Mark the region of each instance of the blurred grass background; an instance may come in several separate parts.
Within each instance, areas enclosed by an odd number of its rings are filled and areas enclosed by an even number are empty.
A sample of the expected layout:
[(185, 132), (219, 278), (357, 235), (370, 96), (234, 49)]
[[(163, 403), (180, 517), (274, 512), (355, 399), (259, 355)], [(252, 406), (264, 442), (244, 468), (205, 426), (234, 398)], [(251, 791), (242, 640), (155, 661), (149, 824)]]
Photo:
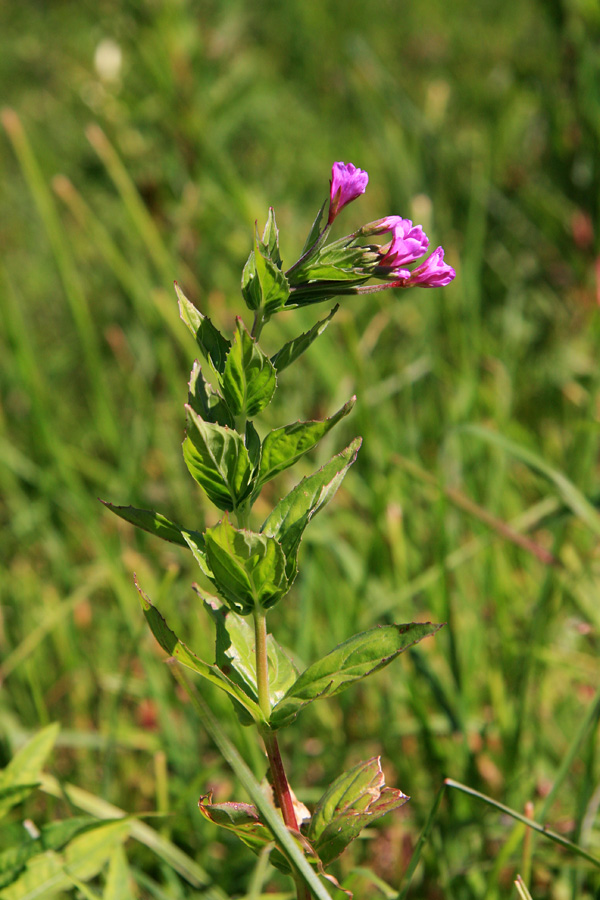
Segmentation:
[[(62, 727), (53, 773), (128, 811), (171, 810), (161, 828), (230, 896), (247, 891), (255, 859), (199, 818), (196, 798), (212, 787), (218, 800), (234, 797), (236, 786), (176, 689), (140, 613), (131, 572), (200, 655), (211, 655), (212, 630), (189, 586), (199, 575), (189, 554), (137, 532), (108, 514), (95, 498), (153, 508), (195, 529), (215, 518), (184, 468), (180, 450), (186, 383), (196, 348), (177, 318), (173, 279), (225, 330), (240, 310), (239, 282), (255, 223), (276, 207), (285, 263), (293, 262), (327, 190), (333, 160), (351, 161), (371, 174), (367, 194), (344, 212), (338, 233), (392, 212), (419, 221), (458, 272), (450, 288), (349, 299), (320, 341), (284, 377), (272, 424), (329, 414), (356, 391), (357, 408), (303, 468), (308, 472), (360, 432), (365, 444), (337, 499), (306, 533), (297, 587), (270, 619), (279, 640), (306, 663), (354, 632), (384, 621), (437, 620), (449, 623), (436, 638), (337, 701), (312, 707), (282, 739), (293, 785), (304, 802), (312, 803), (340, 769), (381, 751), (388, 783), (411, 795), (411, 803), (360, 840), (337, 873), (358, 897), (395, 894), (444, 776), (461, 781), (519, 811), (533, 800), (534, 816), (596, 855), (600, 855), (598, 722), (599, 564), (598, 551), (599, 326), (597, 304), (600, 101), (600, 9), (594, 0), (525, 0), (520, 4), (445, 2), (207, 2), (152, 0), (76, 4), (64, 1), (0, 6), (0, 80), (5, 108), (0, 146), (0, 520), (2, 524), (0, 603), (0, 765), (28, 734), (55, 719)], [(469, 796), (448, 792), (408, 894), (422, 899), (515, 897), (512, 880), (526, 863), (520, 827)], [(592, 898), (600, 889), (598, 871), (539, 837), (534, 841), (530, 885), (533, 897)], [(140, 896), (197, 897), (203, 895), (133, 841), (126, 848)], [(212, 691), (207, 698), (260, 778), (265, 768), (250, 733), (230, 723), (227, 701)], [(322, 309), (280, 316), (264, 335), (268, 351), (315, 321)], [(498, 533), (498, 521), (511, 523), (558, 561), (552, 566)], [(65, 814), (65, 801), (47, 799), (29, 814), (42, 818)], [(285, 882), (255, 870), (254, 895)], [(292, 481), (282, 476), (266, 499), (275, 501)], [(364, 867), (383, 880), (375, 888)]]

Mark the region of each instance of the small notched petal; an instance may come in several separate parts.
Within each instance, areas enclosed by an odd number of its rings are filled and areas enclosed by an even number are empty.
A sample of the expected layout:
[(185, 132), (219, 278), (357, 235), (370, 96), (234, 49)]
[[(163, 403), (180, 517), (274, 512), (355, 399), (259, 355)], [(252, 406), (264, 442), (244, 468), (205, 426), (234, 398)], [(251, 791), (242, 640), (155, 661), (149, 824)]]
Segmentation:
[[(379, 265), (395, 272), (401, 266), (409, 264), (422, 257), (429, 245), (429, 240), (420, 225), (413, 226), (412, 220), (407, 219), (400, 219), (393, 224), (391, 229), (392, 241), (381, 249), (385, 251)], [(388, 217), (393, 219), (398, 217)]]
[(343, 207), (365, 192), (368, 181), (368, 173), (356, 167), (351, 163), (335, 162), (332, 168), (332, 177), (330, 183), (330, 203), (328, 224), (332, 223)]

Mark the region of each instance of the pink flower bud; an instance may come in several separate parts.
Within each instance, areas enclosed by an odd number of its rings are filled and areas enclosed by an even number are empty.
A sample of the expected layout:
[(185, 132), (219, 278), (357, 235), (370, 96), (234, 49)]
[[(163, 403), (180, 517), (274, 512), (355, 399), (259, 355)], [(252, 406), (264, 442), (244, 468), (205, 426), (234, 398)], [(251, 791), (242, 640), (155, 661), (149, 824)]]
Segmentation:
[(332, 177), (330, 183), (330, 204), (328, 222), (329, 226), (343, 207), (365, 192), (368, 181), (368, 172), (355, 167), (352, 163), (334, 162), (332, 169)]

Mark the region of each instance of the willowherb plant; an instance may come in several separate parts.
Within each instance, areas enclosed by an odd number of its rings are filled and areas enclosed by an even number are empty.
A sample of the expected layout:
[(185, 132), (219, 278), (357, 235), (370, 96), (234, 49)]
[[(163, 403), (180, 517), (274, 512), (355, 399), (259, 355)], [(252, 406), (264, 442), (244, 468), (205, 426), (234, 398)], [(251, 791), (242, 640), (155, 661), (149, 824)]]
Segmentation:
[[(226, 691), (242, 724), (255, 726), (266, 750), (274, 804), (305, 858), (319, 875), (338, 885), (325, 871), (365, 826), (408, 801), (405, 793), (385, 786), (378, 756), (361, 763), (333, 780), (310, 815), (290, 789), (278, 743), (277, 732), (293, 724), (302, 708), (322, 697), (330, 697), (390, 663), (404, 650), (437, 631), (440, 625), (417, 623), (380, 626), (353, 636), (300, 673), (267, 629), (267, 613), (289, 593), (298, 572), (298, 552), (305, 527), (334, 495), (362, 445), (360, 437), (282, 497), (258, 529), (252, 519), (252, 508), (265, 484), (307, 454), (354, 407), (354, 397), (328, 419), (285, 424), (260, 437), (253, 421), (273, 399), (278, 377), (323, 333), (338, 307), (269, 358), (257, 342), (266, 323), (280, 312), (326, 301), (340, 295), (370, 293), (390, 288), (446, 286), (455, 276), (440, 247), (413, 269), (407, 268), (425, 255), (429, 242), (422, 228), (396, 215), (379, 219), (338, 240), (327, 243), (332, 224), (343, 208), (366, 190), (368, 173), (339, 161), (333, 165), (327, 220), (321, 227), (327, 200), (317, 215), (299, 259), (284, 272), (275, 217), (272, 208), (261, 238), (256, 231), (253, 249), (244, 268), (241, 289), (247, 307), (254, 315), (250, 331), (238, 316), (231, 342), (190, 302), (176, 284), (181, 317), (194, 335), (209, 374), (207, 380), (198, 361), (194, 362), (189, 383), (184, 459), (192, 476), (223, 515), (218, 523), (202, 532), (184, 528), (153, 511), (107, 505), (114, 512), (140, 528), (190, 549), (205, 577), (214, 585), (218, 596), (210, 596), (195, 586), (216, 626), (216, 663), (204, 663), (177, 638), (147, 597), (140, 592), (144, 612), (155, 637), (169, 655)], [(231, 831), (257, 853), (277, 837), (256, 806), (241, 802), (212, 803), (210, 793), (199, 800), (200, 811), (207, 819)], [(295, 877), (298, 898), (310, 898), (311, 890), (286, 850), (276, 838), (271, 862)], [(385, 243), (369, 243), (374, 236), (387, 236)]]

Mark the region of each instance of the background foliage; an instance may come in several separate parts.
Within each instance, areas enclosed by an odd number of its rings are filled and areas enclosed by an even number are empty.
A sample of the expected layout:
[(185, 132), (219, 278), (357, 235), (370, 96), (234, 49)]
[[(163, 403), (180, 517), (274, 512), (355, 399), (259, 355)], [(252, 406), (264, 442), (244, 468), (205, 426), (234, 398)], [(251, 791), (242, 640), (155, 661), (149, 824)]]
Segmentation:
[[(393, 897), (444, 776), (452, 777), (520, 811), (533, 800), (535, 817), (600, 855), (597, 729), (599, 614), (596, 505), (599, 404), (597, 286), (600, 106), (600, 11), (587, 0), (527, 0), (520, 4), (445, 2), (209, 2), (145, 0), (134, 2), (4, 4), (0, 9), (0, 73), (4, 102), (19, 114), (2, 116), (0, 215), (0, 518), (2, 529), (0, 596), (0, 765), (40, 726), (58, 720), (62, 729), (49, 764), (55, 776), (127, 811), (172, 810), (156, 827), (229, 894), (246, 891), (254, 861), (198, 816), (197, 798), (211, 787), (220, 801), (235, 793), (232, 779), (176, 688), (140, 614), (131, 571), (197, 651), (209, 655), (213, 629), (189, 586), (198, 574), (189, 554), (155, 541), (107, 514), (95, 497), (154, 508), (197, 529), (212, 523), (181, 459), (185, 385), (196, 350), (177, 314), (172, 279), (228, 332), (240, 307), (239, 284), (255, 221), (276, 207), (284, 259), (291, 263), (326, 192), (332, 160), (351, 161), (370, 172), (368, 193), (344, 213), (347, 228), (392, 212), (419, 221), (459, 274), (450, 288), (348, 299), (325, 335), (290, 373), (272, 424), (330, 414), (356, 392), (356, 410), (321, 446), (306, 472), (361, 434), (365, 444), (341, 492), (305, 538), (293, 602), (273, 616), (279, 639), (305, 663), (350, 635), (380, 622), (432, 619), (449, 623), (439, 635), (356, 691), (306, 713), (302, 737), (284, 747), (301, 799), (310, 804), (338, 770), (382, 751), (387, 780), (413, 797), (359, 843), (341, 875), (360, 897), (374, 891), (360, 867), (371, 866)], [(521, 828), (471, 797), (446, 792), (409, 896), (472, 898), (510, 896), (512, 877), (523, 865)], [(539, 837), (533, 844), (532, 896), (592, 898), (600, 883), (596, 870)], [(130, 840), (126, 851), (140, 896), (201, 896), (202, 877), (191, 883), (145, 844)], [(269, 351), (323, 314), (304, 310), (277, 318)], [(69, 814), (67, 801), (37, 792), (25, 812), (39, 822)], [(230, 736), (262, 778), (265, 764), (243, 731), (227, 720)], [(533, 534), (539, 556), (501, 535), (499, 520)], [(283, 476), (271, 488), (275, 501), (291, 483)], [(228, 702), (212, 692), (208, 698), (217, 716)], [(257, 869), (253, 887), (259, 897), (264, 874)]]

